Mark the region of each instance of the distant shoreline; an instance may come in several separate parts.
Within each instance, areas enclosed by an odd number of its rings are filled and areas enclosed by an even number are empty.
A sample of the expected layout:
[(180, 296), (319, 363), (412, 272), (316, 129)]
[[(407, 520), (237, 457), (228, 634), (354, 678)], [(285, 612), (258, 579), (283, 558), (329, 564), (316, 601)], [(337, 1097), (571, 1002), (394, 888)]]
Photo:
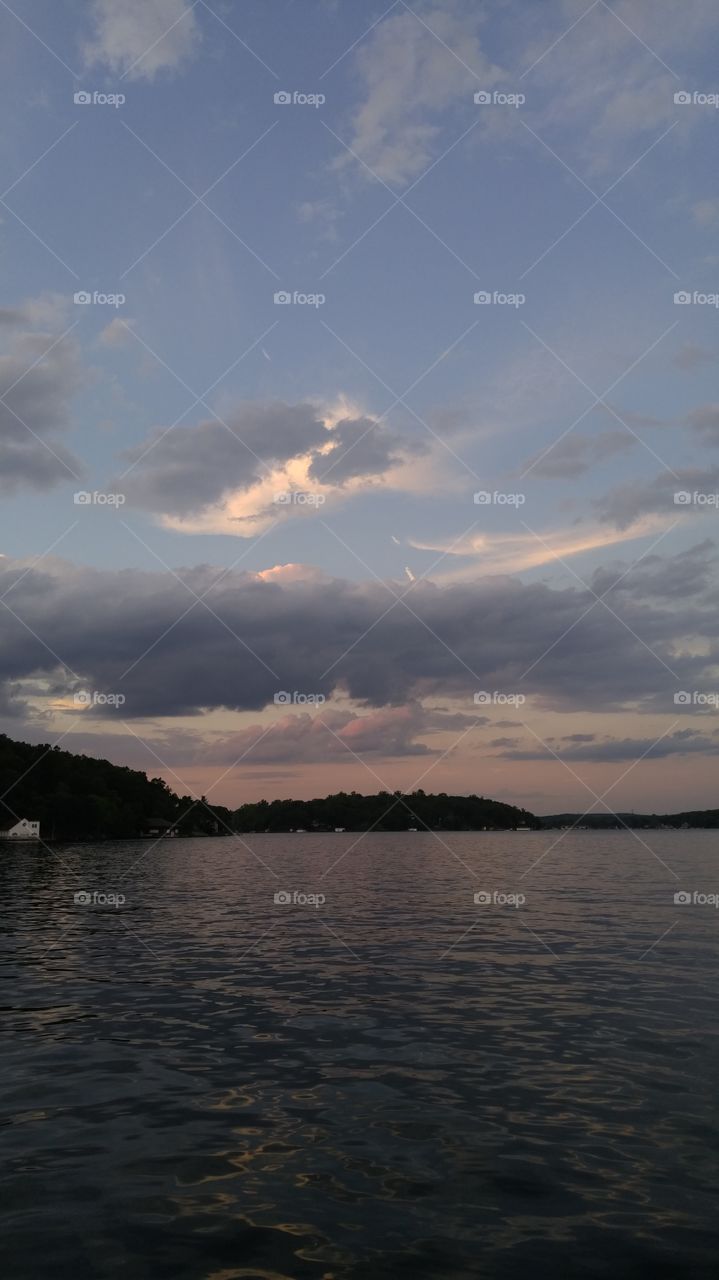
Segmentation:
[(689, 831), (715, 831), (717, 826), (696, 824), (683, 826), (639, 824), (634, 825), (619, 823), (614, 825), (609, 823), (591, 828), (587, 825), (563, 826), (547, 825), (524, 830), (509, 828), (485, 829), (469, 829), (425, 828), (414, 830), (386, 830), (347, 828), (344, 832), (326, 831), (272, 831), (203, 833), (172, 836), (139, 836), (135, 835), (55, 838), (51, 836), (25, 839), (9, 839), (0, 837), (0, 853), (11, 847), (22, 849), (73, 845), (84, 846), (125, 843), (171, 846), (177, 843), (192, 841), (242, 841), (248, 837), (307, 836), (311, 837), (368, 835), (393, 837), (416, 835), (455, 835), (494, 836), (501, 835), (532, 836), (553, 831), (582, 834), (614, 834), (636, 830), (670, 831), (681, 835)]

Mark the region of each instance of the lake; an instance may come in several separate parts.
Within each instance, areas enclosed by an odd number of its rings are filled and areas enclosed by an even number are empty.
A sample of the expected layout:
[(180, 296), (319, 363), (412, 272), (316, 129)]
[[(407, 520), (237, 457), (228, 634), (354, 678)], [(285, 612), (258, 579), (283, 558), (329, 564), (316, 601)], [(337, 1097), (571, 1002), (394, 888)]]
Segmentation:
[(4, 847), (0, 853), (4, 1047), (0, 1108), (4, 1162), (0, 1192), (0, 1251), (7, 1280), (44, 1276), (113, 1280), (439, 1280), (610, 1277), (715, 1277), (718, 1243), (719, 1137), (717, 1024), (719, 832), (603, 832), (279, 835), (55, 847)]

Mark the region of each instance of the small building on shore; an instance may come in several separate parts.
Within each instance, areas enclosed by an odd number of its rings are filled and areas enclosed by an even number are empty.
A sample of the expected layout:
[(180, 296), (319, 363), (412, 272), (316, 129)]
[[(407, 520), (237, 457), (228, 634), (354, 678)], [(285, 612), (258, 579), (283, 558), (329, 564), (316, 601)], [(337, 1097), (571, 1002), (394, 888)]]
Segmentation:
[(176, 837), (178, 833), (177, 827), (166, 820), (159, 818), (148, 820), (143, 829), (142, 834), (143, 838), (162, 837)]
[(38, 840), (40, 837), (40, 822), (23, 818), (9, 828), (0, 829), (0, 840)]

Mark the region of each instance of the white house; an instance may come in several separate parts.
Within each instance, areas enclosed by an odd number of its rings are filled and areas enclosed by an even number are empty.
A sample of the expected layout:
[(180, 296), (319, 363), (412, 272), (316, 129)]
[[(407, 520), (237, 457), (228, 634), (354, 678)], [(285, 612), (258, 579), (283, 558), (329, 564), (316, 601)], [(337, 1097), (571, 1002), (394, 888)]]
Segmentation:
[(23, 818), (10, 828), (0, 829), (0, 839), (15, 840), (31, 840), (40, 838), (40, 821), (33, 821)]
[(162, 818), (149, 819), (142, 833), (143, 838), (160, 837), (176, 837), (178, 833), (177, 827)]

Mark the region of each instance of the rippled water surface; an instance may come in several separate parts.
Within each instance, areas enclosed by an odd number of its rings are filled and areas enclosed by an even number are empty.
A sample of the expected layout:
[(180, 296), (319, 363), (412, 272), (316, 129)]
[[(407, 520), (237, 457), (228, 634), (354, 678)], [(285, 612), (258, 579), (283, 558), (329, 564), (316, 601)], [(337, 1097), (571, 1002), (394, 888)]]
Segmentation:
[[(560, 1277), (713, 1277), (717, 1275), (719, 1163), (717, 1001), (717, 910), (708, 903), (674, 904), (675, 891), (719, 892), (719, 836), (712, 832), (609, 833), (558, 833), (256, 836), (240, 839), (150, 842), (1, 849), (3, 1054), (0, 1094), (3, 1164), (0, 1192), (0, 1251), (7, 1280), (41, 1276), (187, 1280), (362, 1280)], [(125, 896), (125, 903), (73, 901), (76, 893)], [(477, 893), (526, 897), (475, 905)], [(308, 896), (292, 903), (274, 902), (275, 894)]]

